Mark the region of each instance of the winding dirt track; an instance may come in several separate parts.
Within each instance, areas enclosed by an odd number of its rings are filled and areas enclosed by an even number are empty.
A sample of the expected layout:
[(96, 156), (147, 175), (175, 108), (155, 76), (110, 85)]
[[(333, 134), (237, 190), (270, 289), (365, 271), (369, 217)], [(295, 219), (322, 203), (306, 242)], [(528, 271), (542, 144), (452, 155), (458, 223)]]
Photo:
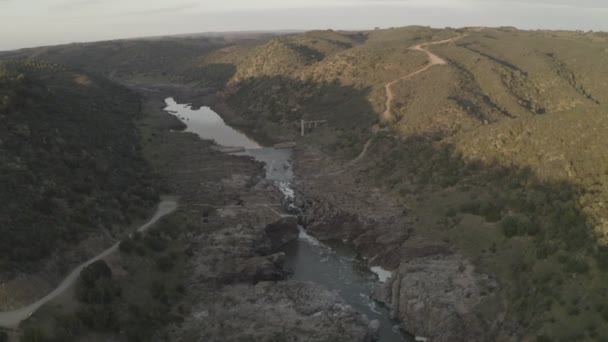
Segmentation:
[[(436, 65), (444, 65), (448, 63), (445, 60), (425, 48), (428, 46), (451, 42), (462, 38), (466, 36), (466, 34), (455, 37), (439, 41), (424, 43), (412, 46), (408, 49), (426, 53), (429, 61), (425, 66), (418, 70), (386, 84), (385, 88), (387, 96), (385, 104), (385, 110), (381, 115), (382, 122), (388, 122), (392, 121), (394, 117), (392, 113), (392, 104), (394, 100), (394, 94), (392, 90), (392, 86), (401, 81), (406, 80), (427, 70)], [(354, 159), (346, 164), (345, 166), (350, 166), (355, 163), (364, 158), (368, 150), (371, 145), (372, 139), (369, 139), (365, 144), (360, 154)]]
[[(77, 280), (82, 270), (89, 265), (112, 254), (118, 250), (119, 242), (114, 245), (93, 258), (85, 262), (72, 271), (62, 282), (57, 288), (40, 300), (28, 306), (12, 311), (0, 312), (0, 327), (7, 328), (15, 328), (24, 320), (28, 318), (42, 306), (55, 298), (61, 294)], [(146, 231), (160, 219), (164, 216), (174, 211), (178, 205), (176, 200), (172, 198), (166, 198), (161, 201), (154, 216), (146, 223), (139, 227), (137, 231), (142, 232)]]
[(411, 50), (420, 51), (426, 53), (428, 57), (429, 63), (422, 68), (412, 73), (390, 82), (385, 85), (387, 97), (385, 104), (385, 110), (382, 114), (381, 117), (384, 122), (390, 122), (394, 117), (392, 113), (392, 104), (394, 99), (394, 95), (392, 90), (392, 86), (399, 82), (410, 78), (423, 72), (436, 65), (444, 65), (448, 63), (445, 60), (425, 48), (431, 45), (433, 45), (451, 42), (464, 37), (463, 35), (439, 41), (424, 43), (410, 47)]

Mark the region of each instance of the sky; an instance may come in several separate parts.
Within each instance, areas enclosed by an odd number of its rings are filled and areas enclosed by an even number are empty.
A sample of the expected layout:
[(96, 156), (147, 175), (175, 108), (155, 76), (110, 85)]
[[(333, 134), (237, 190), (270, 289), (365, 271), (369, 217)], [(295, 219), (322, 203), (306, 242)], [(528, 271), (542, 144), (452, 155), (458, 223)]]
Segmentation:
[(514, 26), (524, 29), (558, 29), (608, 31), (608, 0), (334, 0), (0, 0), (0, 51), (34, 46), (135, 37), (189, 33), (257, 30), (366, 29), (416, 25), (439, 27), (488, 26)]

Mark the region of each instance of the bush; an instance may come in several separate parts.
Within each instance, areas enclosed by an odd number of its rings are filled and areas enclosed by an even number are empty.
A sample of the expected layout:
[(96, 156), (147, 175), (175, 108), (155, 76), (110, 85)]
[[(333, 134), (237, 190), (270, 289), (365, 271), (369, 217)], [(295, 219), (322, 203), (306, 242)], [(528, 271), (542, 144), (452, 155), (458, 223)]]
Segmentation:
[(596, 254), (595, 257), (597, 264), (601, 271), (608, 272), (608, 246), (599, 246)]
[(173, 258), (169, 255), (164, 255), (156, 260), (156, 264), (159, 270), (163, 272), (168, 272), (173, 269), (174, 263), (174, 262)]
[(8, 342), (8, 334), (6, 332), (2, 331), (0, 331), (0, 342)]
[(532, 234), (536, 234), (539, 230), (538, 226), (532, 223), (529, 218), (524, 216), (518, 215), (509, 215), (500, 221), (500, 226), (502, 230), (504, 235), (509, 238), (520, 235)]
[(479, 209), (479, 214), (485, 218), (488, 222), (499, 222), (502, 217), (502, 208), (500, 205), (493, 203), (483, 203)]
[(565, 263), (565, 267), (568, 272), (575, 273), (587, 273), (589, 269), (589, 266), (585, 260), (578, 258), (568, 258)]
[(446, 212), (446, 216), (449, 217), (455, 217), (457, 215), (457, 211), (453, 208), (450, 207)]
[(111, 278), (112, 272), (104, 260), (99, 260), (86, 267), (81, 271), (80, 276), (81, 281), (88, 286), (93, 286), (98, 279), (103, 278)]
[(460, 207), (461, 212), (478, 215), (480, 212), (481, 202), (478, 200), (470, 200), (470, 201), (463, 203)]
[(550, 338), (545, 335), (539, 335), (538, 337), (537, 335), (536, 341), (539, 342), (551, 342), (554, 340)]
[(578, 316), (580, 313), (580, 309), (579, 309), (576, 307), (569, 307), (567, 311), (568, 315), (573, 316)]
[(514, 237), (514, 236), (518, 235), (520, 222), (519, 221), (515, 216), (507, 216), (501, 221), (500, 226), (502, 230), (504, 235), (508, 238)]
[(157, 236), (155, 236), (149, 235), (144, 238), (145, 245), (150, 249), (157, 252), (161, 252), (165, 250), (167, 248), (167, 244), (166, 241), (161, 238)]
[(76, 288), (76, 296), (78, 300), (85, 303), (104, 304), (110, 303), (115, 299), (120, 297), (122, 292), (120, 286), (118, 286), (112, 278), (102, 278), (97, 280), (94, 284), (88, 286), (82, 283)]
[(120, 252), (128, 254), (132, 253), (136, 246), (132, 239), (130, 238), (128, 238), (120, 242), (119, 247)]
[(20, 342), (43, 342), (48, 341), (48, 339), (42, 332), (39, 328), (35, 328), (29, 327), (27, 328), (26, 328), (22, 335), (20, 339)]
[(111, 306), (105, 305), (85, 305), (78, 310), (77, 316), (84, 325), (92, 329), (103, 331), (112, 331), (117, 329), (118, 325), (116, 312), (113, 310)]
[(121, 296), (121, 289), (118, 285), (112, 278), (112, 274), (111, 270), (103, 260), (99, 260), (82, 270), (79, 281), (76, 288), (76, 296), (79, 301), (86, 303), (90, 303), (103, 304), (108, 303)]
[(168, 304), (169, 302), (169, 296), (166, 289), (164, 284), (156, 281), (152, 283), (150, 289), (152, 296), (159, 301), (164, 304)]

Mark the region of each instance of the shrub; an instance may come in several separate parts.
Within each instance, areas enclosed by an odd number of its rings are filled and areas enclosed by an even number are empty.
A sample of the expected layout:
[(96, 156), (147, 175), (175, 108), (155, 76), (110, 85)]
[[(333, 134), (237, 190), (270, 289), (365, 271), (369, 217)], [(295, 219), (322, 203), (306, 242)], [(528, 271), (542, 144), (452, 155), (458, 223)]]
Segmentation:
[(103, 278), (110, 278), (112, 275), (112, 271), (104, 260), (99, 260), (86, 267), (81, 271), (80, 276), (80, 280), (88, 286), (92, 286), (98, 279)]
[(478, 200), (471, 200), (464, 203), (460, 206), (460, 211), (463, 212), (476, 215), (480, 213), (481, 202)]
[(147, 247), (152, 250), (158, 252), (164, 251), (167, 247), (167, 244), (165, 240), (158, 236), (149, 235), (149, 236), (144, 237), (144, 242)]
[(120, 297), (121, 289), (118, 285), (112, 278), (112, 274), (111, 270), (103, 260), (99, 260), (82, 270), (79, 281), (76, 288), (76, 296), (79, 301), (86, 303), (93, 303), (102, 304), (109, 303), (116, 298)]
[(501, 221), (500, 226), (502, 230), (504, 235), (509, 238), (513, 237), (517, 235), (518, 235), (520, 221), (514, 216), (507, 216)]
[(86, 305), (81, 307), (77, 313), (77, 316), (84, 325), (92, 329), (103, 331), (117, 330), (118, 325), (116, 313), (111, 306), (105, 305)]
[(172, 269), (174, 265), (174, 261), (172, 257), (169, 255), (164, 255), (156, 260), (156, 264), (159, 270), (163, 272), (168, 272)]
[(450, 207), (447, 211), (446, 214), (447, 217), (453, 217), (457, 215), (457, 211), (453, 208)]
[(532, 223), (528, 217), (520, 215), (509, 215), (500, 221), (500, 226), (502, 230), (504, 235), (509, 238), (520, 235), (532, 234), (536, 234), (539, 230), (538, 226)]
[(132, 253), (136, 246), (135, 245), (135, 244), (131, 238), (128, 238), (120, 242), (119, 247), (120, 252), (128, 254)]
[(485, 218), (488, 222), (499, 222), (502, 217), (502, 208), (500, 205), (493, 203), (484, 203), (480, 206), (479, 210), (479, 214)]
[(20, 339), (20, 342), (43, 342), (48, 341), (48, 339), (42, 332), (39, 328), (35, 328), (29, 327), (24, 330), (23, 334)]
[(598, 267), (603, 271), (608, 271), (608, 246), (599, 246), (596, 254), (595, 257)]
[(565, 263), (566, 270), (569, 272), (574, 273), (587, 273), (589, 269), (589, 266), (585, 260), (578, 258), (568, 258)]
[(94, 284), (88, 286), (82, 283), (76, 288), (76, 296), (78, 300), (85, 303), (106, 304), (121, 296), (121, 288), (116, 284), (114, 280), (110, 278), (102, 278), (97, 280)]
[(578, 316), (580, 313), (580, 309), (576, 307), (569, 307), (567, 311), (568, 315), (573, 316)]

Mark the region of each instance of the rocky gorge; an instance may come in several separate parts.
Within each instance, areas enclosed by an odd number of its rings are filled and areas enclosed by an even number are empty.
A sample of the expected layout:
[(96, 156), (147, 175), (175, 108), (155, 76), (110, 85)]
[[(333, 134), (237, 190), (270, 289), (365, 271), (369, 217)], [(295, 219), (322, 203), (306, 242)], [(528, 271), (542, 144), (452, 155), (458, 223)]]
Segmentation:
[(264, 165), (250, 157), (232, 155), (216, 151), (211, 141), (203, 140), (191, 133), (173, 133), (168, 129), (179, 125), (177, 119), (163, 111), (157, 92), (152, 92), (147, 109), (157, 117), (159, 140), (164, 142), (154, 152), (159, 170), (168, 180), (170, 192), (181, 195), (180, 211), (192, 219), (197, 228), (190, 229), (182, 238), (189, 241), (190, 258), (187, 267), (187, 295), (175, 305), (186, 314), (183, 321), (168, 326), (158, 336), (168, 336), (171, 340), (192, 341), (371, 341), (377, 330), (377, 323), (360, 314), (344, 301), (339, 294), (314, 283), (287, 279), (289, 272), (284, 266), (285, 254), (277, 250), (298, 237), (297, 221), (284, 210), (284, 196), (272, 181), (266, 179)]
[[(495, 278), (476, 269), (471, 262), (450, 243), (421, 232), (415, 228), (422, 220), (412, 208), (412, 202), (405, 200), (386, 189), (360, 178), (360, 166), (344, 167), (347, 163), (331, 157), (313, 145), (301, 144), (294, 149), (295, 205), (299, 211), (299, 221), (309, 234), (322, 241), (343, 241), (364, 257), (367, 264), (392, 275), (375, 290), (374, 299), (388, 306), (391, 319), (400, 322), (399, 330), (420, 340), (439, 341), (484, 340), (517, 340), (492, 317), (504, 314), (505, 309), (497, 293), (501, 287)], [(233, 269), (233, 275), (227, 278), (245, 277), (256, 282), (260, 279), (275, 280), (285, 277), (280, 270), (282, 256), (270, 254), (273, 246), (278, 247), (295, 237), (295, 222), (290, 230), (276, 229), (290, 222), (284, 219), (274, 223), (267, 219), (264, 234), (274, 236), (274, 243), (266, 236), (254, 250), (264, 250), (267, 256), (259, 256), (244, 262), (242, 268), (231, 266), (221, 267), (222, 271)], [(292, 289), (288, 279), (277, 292), (277, 297), (288, 295)], [(231, 286), (229, 291), (241, 291), (243, 298), (251, 297), (242, 286)], [(358, 338), (371, 339), (374, 323), (367, 322), (370, 330)], [(257, 184), (255, 193), (259, 195), (261, 189), (271, 189), (272, 184)], [(254, 293), (265, 293), (268, 288), (257, 286), (248, 289)], [(193, 321), (184, 325), (193, 332), (201, 322)], [(220, 259), (200, 260), (199, 265), (214, 263)], [(242, 303), (243, 299), (233, 295), (229, 301)], [(302, 310), (297, 303), (292, 303), (289, 310)], [(243, 232), (237, 229), (231, 236), (243, 236)], [(242, 221), (260, 221), (249, 216)], [(224, 112), (229, 111), (223, 104), (219, 106)], [(235, 327), (244, 322), (231, 321)], [(303, 334), (302, 339), (308, 341), (310, 337)], [(299, 289), (298, 295), (309, 291)], [(236, 214), (230, 208), (228, 216)], [(286, 236), (278, 233), (292, 231)], [(267, 324), (257, 323), (260, 329)], [(214, 246), (219, 243), (206, 241)], [(208, 317), (203, 309), (201, 314)], [(206, 325), (205, 331), (212, 328)], [(231, 260), (222, 256), (222, 260)], [(197, 273), (209, 273), (205, 270)]]
[(515, 336), (506, 335), (500, 322), (493, 319), (496, 312), (505, 310), (496, 294), (500, 286), (496, 280), (476, 269), (470, 261), (447, 241), (442, 241), (422, 233), (417, 227), (421, 220), (406, 202), (386, 189), (362, 180), (356, 167), (345, 170), (341, 165), (314, 147), (302, 146), (296, 151), (297, 203), (303, 210), (302, 222), (308, 231), (321, 240), (339, 239), (347, 242), (366, 258), (371, 266), (380, 266), (393, 272), (390, 277), (376, 292), (375, 299), (386, 304), (390, 309), (390, 317), (401, 322), (400, 329), (416, 336), (418, 340), (439, 341), (466, 341), (517, 340)]

